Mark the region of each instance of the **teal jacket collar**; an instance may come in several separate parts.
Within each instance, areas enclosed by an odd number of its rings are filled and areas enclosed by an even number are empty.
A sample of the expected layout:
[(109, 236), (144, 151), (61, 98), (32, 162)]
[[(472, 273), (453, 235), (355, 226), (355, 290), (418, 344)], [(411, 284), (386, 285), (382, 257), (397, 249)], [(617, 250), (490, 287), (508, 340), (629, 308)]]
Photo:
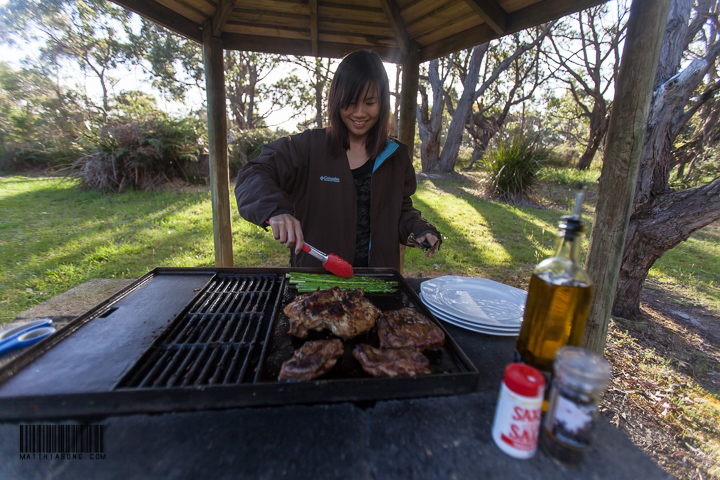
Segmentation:
[(397, 143), (390, 139), (388, 139), (386, 146), (382, 152), (378, 155), (375, 161), (373, 168), (373, 172), (393, 153), (394, 153), (399, 146)]

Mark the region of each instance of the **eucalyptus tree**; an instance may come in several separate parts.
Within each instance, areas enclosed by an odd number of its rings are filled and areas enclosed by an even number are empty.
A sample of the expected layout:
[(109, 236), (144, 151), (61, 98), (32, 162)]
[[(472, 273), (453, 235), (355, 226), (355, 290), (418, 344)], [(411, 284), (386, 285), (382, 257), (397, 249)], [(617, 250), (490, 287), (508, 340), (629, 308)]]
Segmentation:
[(27, 67), (16, 70), (4, 62), (0, 62), (0, 146), (5, 150), (12, 150), (31, 146), (38, 147), (45, 145), (56, 144), (66, 139), (75, 139), (86, 127), (87, 113), (83, 107), (82, 100), (77, 92), (63, 87), (45, 71)]
[[(520, 105), (519, 129), (523, 132), (531, 128), (527, 120), (526, 104), (532, 104), (539, 87), (547, 80), (546, 70), (542, 67), (541, 48), (532, 48), (532, 54), (516, 56), (507, 69), (503, 76), (503, 81), (496, 81), (489, 84), (484, 94), (476, 99), (465, 127), (467, 132), (473, 140), (473, 152), (469, 168), (473, 166), (484, 154), (486, 148), (493, 137), (503, 130), (506, 123), (510, 118), (512, 109)], [(486, 62), (486, 65), (501, 64), (503, 59), (509, 55), (522, 44), (522, 39), (518, 34), (504, 42), (504, 48), (491, 50), (488, 54), (494, 60)], [(480, 81), (484, 84), (489, 71), (481, 74)], [(467, 79), (467, 74), (465, 70), (460, 72), (460, 79)]]
[[(224, 55), (224, 69), (227, 100), (233, 128), (241, 130), (251, 130), (267, 126), (267, 119), (273, 112), (290, 104), (294, 98), (288, 86), (293, 84), (287, 79), (272, 79), (271, 75), (283, 58), (277, 55), (231, 50), (225, 50)], [(191, 89), (197, 89), (204, 94), (205, 87), (202, 50), (200, 45), (154, 23), (144, 20), (139, 34), (134, 36), (135, 56), (152, 79), (153, 85), (160, 91), (175, 100), (183, 100)]]
[[(334, 72), (339, 62), (330, 58), (293, 56), (288, 56), (283, 58), (284, 63), (292, 67), (292, 73), (286, 77), (281, 85), (290, 100), (294, 113), (294, 118), (312, 112), (311, 117), (301, 123), (305, 127), (323, 128), (326, 124), (327, 97)], [(300, 75), (296, 75), (296, 69), (300, 69)]]
[(266, 82), (273, 69), (277, 67), (280, 61), (280, 56), (267, 54), (237, 51), (225, 51), (225, 73), (226, 95), (235, 124), (241, 130), (254, 129), (266, 125), (266, 119), (274, 112), (286, 104), (287, 100), (281, 88)]
[(554, 76), (566, 85), (582, 113), (589, 121), (589, 130), (584, 151), (577, 164), (577, 169), (588, 169), (592, 161), (601, 145), (607, 131), (609, 118), (610, 102), (607, 98), (614, 84), (620, 65), (620, 45), (624, 38), (629, 7), (625, 0), (617, 0), (614, 10), (607, 4), (587, 9), (565, 18), (548, 37), (552, 46), (552, 54), (548, 52), (547, 57), (554, 70)]
[(127, 33), (130, 28), (130, 12), (105, 0), (87, 0), (83, 1), (63, 0), (11, 0), (0, 9), (0, 39), (7, 43), (22, 41), (40, 43), (38, 62), (45, 66), (59, 67), (62, 62), (67, 60), (76, 63), (83, 73), (91, 75), (97, 79), (102, 91), (101, 105), (95, 106), (104, 118), (107, 114), (110, 106), (111, 89), (119, 80), (114, 74), (119, 66), (129, 63), (132, 59), (133, 46), (127, 40)]
[(184, 101), (190, 90), (204, 91), (205, 86), (202, 50), (200, 45), (153, 22), (142, 18), (139, 33), (130, 33), (130, 39), (134, 49), (134, 56), (139, 66), (148, 74), (153, 86), (162, 94), (173, 100)]
[[(716, 95), (712, 95), (702, 106), (696, 114), (683, 129), (676, 142), (676, 147), (673, 152), (674, 158), (674, 163), (673, 167), (677, 166), (675, 176), (676, 180), (688, 184), (695, 184), (705, 177), (716, 175), (720, 172), (720, 98)], [(718, 38), (718, 29), (720, 25), (712, 23), (705, 33), (707, 40), (696, 45), (694, 56), (702, 56), (703, 43), (712, 45)], [(708, 85), (719, 78), (717, 61), (710, 66), (705, 80)], [(691, 43), (690, 48), (694, 47)]]
[[(423, 172), (450, 172), (454, 170), (465, 129), (471, 119), (475, 102), (484, 97), (496, 82), (501, 82), (511, 85), (505, 96), (503, 108), (514, 101), (522, 83), (533, 77), (530, 71), (518, 66), (519, 59), (527, 52), (537, 49), (548, 34), (555, 23), (551, 23), (533, 32), (526, 32), (512, 36), (512, 47), (499, 55), (486, 55), (496, 47), (488, 43), (481, 44), (462, 54), (430, 61), (427, 70), (427, 76), (423, 77), (420, 86), (421, 103), (417, 111), (417, 118), (421, 143), (421, 159)], [(442, 142), (443, 114), (448, 105), (454, 111), (446, 133)], [(487, 113), (490, 104), (482, 100), (480, 114)], [(458, 91), (452, 91), (454, 79), (460, 79), (461, 87)], [(482, 83), (478, 86), (482, 64), (486, 65)], [(461, 61), (466, 63), (458, 75), (456, 66)], [(427, 91), (429, 84), (432, 94)], [(498, 103), (493, 103), (493, 107), (498, 107)], [(502, 40), (496, 45), (503, 45)], [(451, 102), (455, 95), (457, 100)]]
[(717, 170), (695, 185), (687, 188), (670, 184), (670, 179), (675, 159), (676, 142), (684, 128), (703, 112), (703, 107), (716, 99), (720, 85), (716, 67), (720, 48), (720, 40), (714, 32), (720, 21), (718, 0), (672, 0), (658, 68), (643, 148), (640, 158), (638, 177), (612, 312), (616, 316), (631, 318), (639, 312), (639, 298), (642, 285), (655, 261), (667, 251), (689, 238), (692, 233), (720, 219), (720, 174)]
[(548, 147), (561, 147), (555, 149), (556, 153), (567, 152), (567, 161), (577, 162), (584, 149), (583, 145), (588, 137), (589, 123), (569, 90), (561, 90), (555, 91), (551, 89), (545, 91), (541, 101), (544, 107), (541, 111), (541, 120), (546, 130), (545, 143)]
[[(439, 164), (442, 140), (441, 136), (443, 125), (443, 118), (445, 110), (446, 92), (443, 85), (452, 82), (447, 79), (454, 79), (455, 70), (452, 65), (453, 56), (438, 59), (431, 60), (428, 65), (426, 74), (421, 76), (422, 81), (418, 85), (421, 102), (416, 112), (418, 131), (421, 142), (421, 167), (423, 172), (440, 171)], [(431, 87), (429, 93), (426, 84)], [(488, 44), (484, 44), (486, 49)]]

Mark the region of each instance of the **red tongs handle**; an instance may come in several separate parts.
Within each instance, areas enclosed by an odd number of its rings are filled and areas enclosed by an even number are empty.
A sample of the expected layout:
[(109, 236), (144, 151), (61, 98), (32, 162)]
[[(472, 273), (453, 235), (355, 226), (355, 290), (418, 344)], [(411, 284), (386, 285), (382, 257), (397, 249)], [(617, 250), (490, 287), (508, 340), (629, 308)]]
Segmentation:
[[(302, 249), (304, 251), (311, 254), (314, 257), (323, 262), (327, 261), (328, 257), (327, 255), (308, 244), (304, 242)], [(265, 224), (270, 225), (269, 220), (266, 220)]]
[(310, 255), (324, 263), (328, 260), (328, 255), (306, 243), (304, 243), (302, 249), (304, 251), (310, 254)]
[[(304, 242), (302, 250), (308, 253), (315, 258), (322, 262), (324, 267), (329, 271), (341, 277), (347, 278), (353, 275), (353, 270), (351, 265), (346, 261), (340, 257), (332, 253), (328, 255)], [(268, 220), (266, 223), (270, 225)]]

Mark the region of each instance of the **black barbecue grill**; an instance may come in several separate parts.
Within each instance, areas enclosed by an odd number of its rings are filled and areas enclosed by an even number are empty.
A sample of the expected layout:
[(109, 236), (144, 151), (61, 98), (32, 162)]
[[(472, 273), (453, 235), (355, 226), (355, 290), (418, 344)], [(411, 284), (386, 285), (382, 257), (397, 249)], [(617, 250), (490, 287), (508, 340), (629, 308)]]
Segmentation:
[(255, 378), (256, 373), (250, 368), (258, 366), (269, 327), (275, 315), (280, 297), (279, 292), (283, 280), (276, 274), (261, 275), (249, 274), (218, 274), (211, 279), (206, 286), (171, 325), (156, 340), (151, 347), (120, 382), (117, 388), (161, 388), (216, 385), (232, 385), (244, 383), (248, 374)]
[[(431, 375), (400, 378), (374, 378), (364, 373), (350, 353), (357, 343), (378, 344), (376, 329), (345, 342), (345, 353), (336, 366), (324, 376), (308, 382), (285, 382), (276, 380), (281, 366), (304, 341), (330, 337), (328, 332), (311, 332), (306, 340), (288, 335), (288, 320), (281, 309), (298, 294), (286, 278), (291, 271), (325, 273), (311, 269), (157, 268), (114, 296), (73, 321), (56, 334), (30, 348), (0, 370), (0, 419), (62, 418), (152, 412), (344, 401), (371, 401), (383, 399), (445, 395), (476, 391), (480, 374), (447, 333), (445, 346), (435, 352), (425, 352), (430, 360)], [(441, 326), (395, 269), (357, 269), (356, 273), (396, 282), (399, 288), (392, 294), (367, 294), (368, 298), (383, 311), (407, 307), (415, 308)]]

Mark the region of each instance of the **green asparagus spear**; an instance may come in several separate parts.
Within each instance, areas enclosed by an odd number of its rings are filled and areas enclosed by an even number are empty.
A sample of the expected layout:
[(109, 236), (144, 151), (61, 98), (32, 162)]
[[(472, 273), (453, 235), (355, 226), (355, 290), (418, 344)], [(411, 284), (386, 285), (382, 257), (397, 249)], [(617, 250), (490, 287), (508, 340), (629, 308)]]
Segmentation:
[(360, 288), (369, 293), (394, 293), (397, 289), (397, 281), (387, 281), (377, 277), (355, 276), (346, 279), (331, 275), (294, 272), (290, 272), (287, 276), (290, 283), (296, 287), (299, 293), (310, 292), (319, 289), (327, 289), (337, 286), (343, 289), (353, 289)]

